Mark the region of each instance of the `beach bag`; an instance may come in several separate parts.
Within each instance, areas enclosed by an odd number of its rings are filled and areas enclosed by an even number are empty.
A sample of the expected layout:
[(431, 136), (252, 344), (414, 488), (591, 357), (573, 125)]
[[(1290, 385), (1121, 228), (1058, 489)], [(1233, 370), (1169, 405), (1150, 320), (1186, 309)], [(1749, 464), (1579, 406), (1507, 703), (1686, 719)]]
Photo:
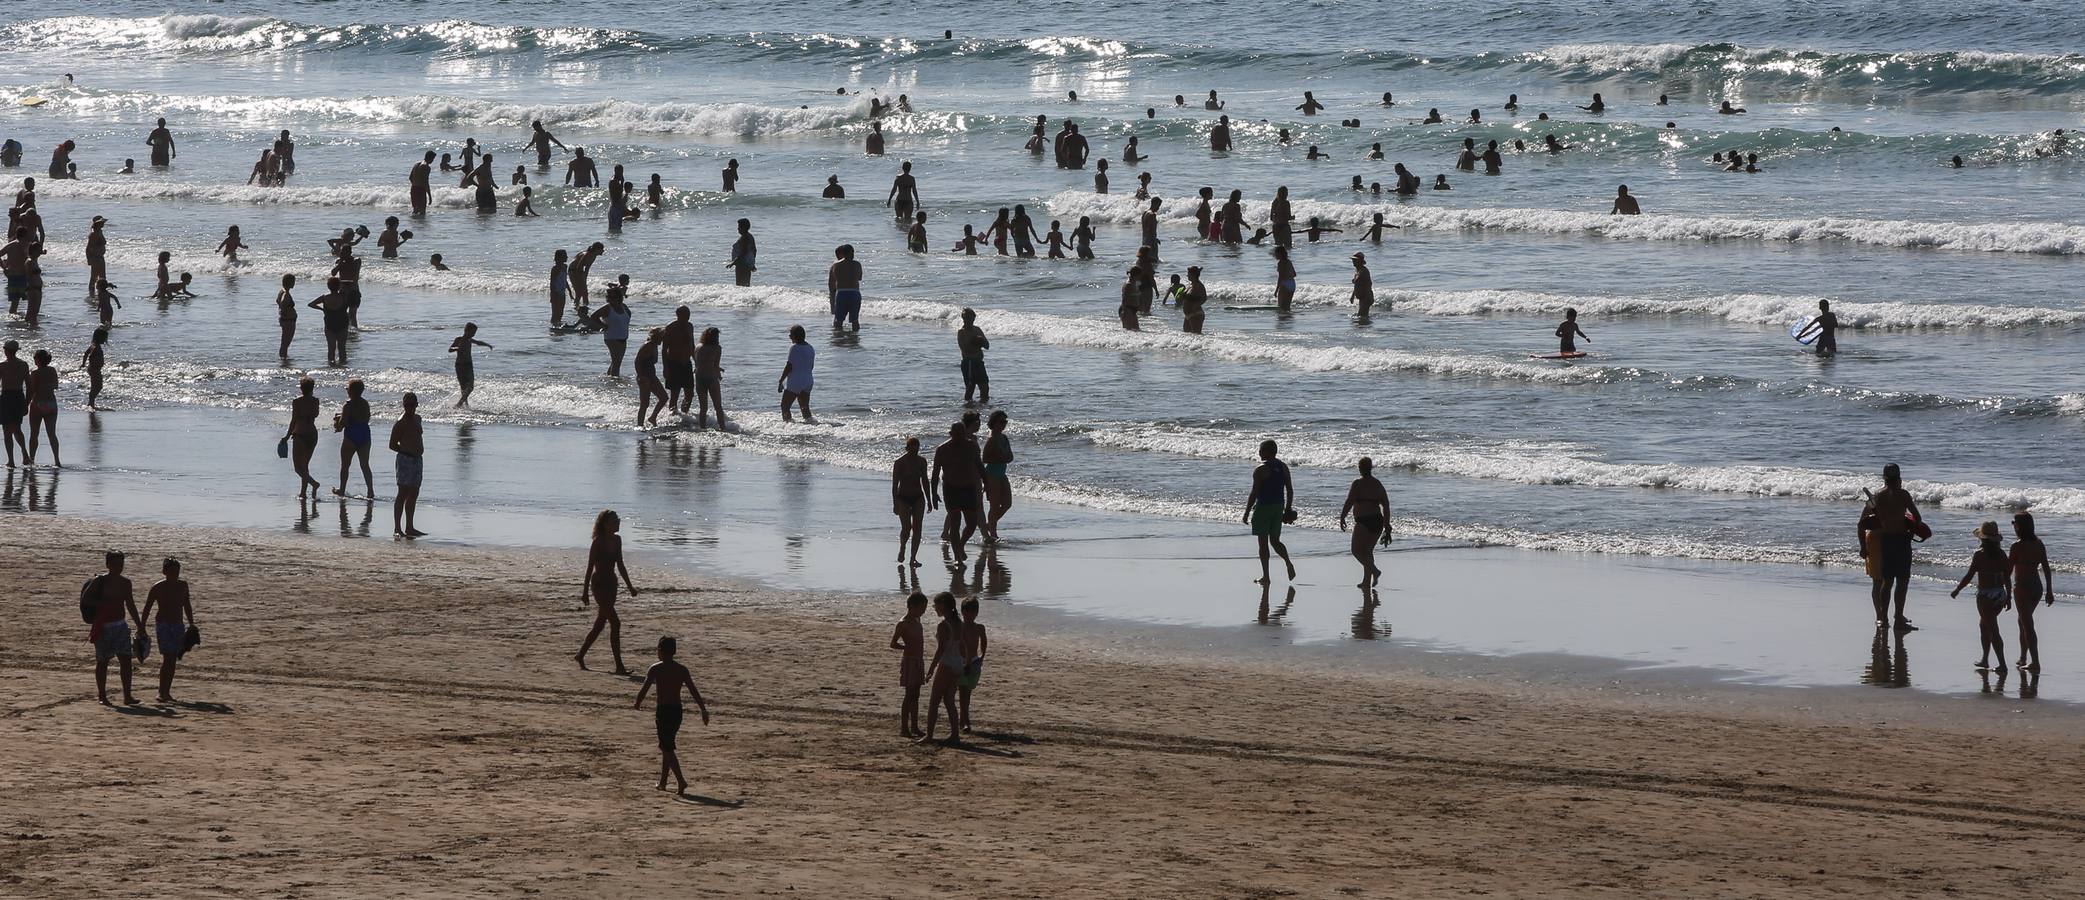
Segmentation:
[(83, 585), (80, 594), (80, 613), (84, 624), (93, 624), (97, 616), (101, 593), (102, 576), (94, 576), (86, 581)]

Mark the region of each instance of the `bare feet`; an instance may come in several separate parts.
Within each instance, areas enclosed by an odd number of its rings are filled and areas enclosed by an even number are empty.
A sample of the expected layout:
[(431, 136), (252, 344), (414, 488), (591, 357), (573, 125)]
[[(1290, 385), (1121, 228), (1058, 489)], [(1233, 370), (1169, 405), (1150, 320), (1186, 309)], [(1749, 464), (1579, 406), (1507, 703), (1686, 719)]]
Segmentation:
[[(583, 653), (575, 654), (574, 658), (578, 665), (583, 670), (589, 670), (586, 664), (585, 658)], [(661, 784), (663, 788), (663, 779)]]

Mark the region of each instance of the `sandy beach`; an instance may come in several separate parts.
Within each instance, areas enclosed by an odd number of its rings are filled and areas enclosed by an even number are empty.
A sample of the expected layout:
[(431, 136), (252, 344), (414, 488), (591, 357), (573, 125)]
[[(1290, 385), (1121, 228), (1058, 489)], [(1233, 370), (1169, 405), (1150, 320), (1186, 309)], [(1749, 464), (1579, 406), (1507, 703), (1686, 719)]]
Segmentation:
[[(19, 515), (0, 520), (0, 546), (20, 560), (0, 575), (0, 716), (11, 763), (0, 776), (0, 895), (46, 897), (595, 895), (1151, 897), (1514, 896), (2058, 896), (2081, 890), (2085, 805), (2074, 782), (2082, 720), (2065, 705), (2002, 708), (1911, 693), (1763, 690), (1713, 697), (1318, 665), (1306, 656), (1274, 666), (1171, 653), (1162, 647), (996, 628), (973, 741), (963, 748), (914, 747), (896, 736), (894, 656), (882, 646), (900, 608), (895, 598), (783, 593), (679, 577), (632, 559), (642, 596), (624, 604), (627, 661), (641, 668), (657, 634), (676, 634), (716, 717), (681, 736), (692, 796), (656, 791), (650, 714), (629, 709), (636, 683), (570, 662), (588, 617), (577, 606), (578, 556), (413, 546)], [(128, 549), (136, 576), (169, 551), (184, 557), (207, 642), (185, 663), (173, 706), (101, 707), (93, 698), (91, 655), (72, 600), (105, 545)]]

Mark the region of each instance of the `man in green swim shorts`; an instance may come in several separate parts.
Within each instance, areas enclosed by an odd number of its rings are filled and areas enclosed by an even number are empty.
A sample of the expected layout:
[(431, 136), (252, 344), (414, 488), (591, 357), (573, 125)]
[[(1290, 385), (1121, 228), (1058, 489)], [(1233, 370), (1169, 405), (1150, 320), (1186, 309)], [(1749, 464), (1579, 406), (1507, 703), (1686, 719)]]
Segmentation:
[(1257, 537), (1262, 576), (1256, 583), (1267, 584), (1271, 582), (1269, 547), (1283, 559), (1290, 581), (1296, 577), (1295, 569), (1285, 546), (1280, 539), (1281, 528), (1293, 513), (1293, 488), (1289, 468), (1277, 458), (1277, 446), (1274, 440), (1265, 440), (1260, 444), (1259, 453), (1262, 462), (1255, 470), (1243, 520), (1251, 525), (1251, 531)]

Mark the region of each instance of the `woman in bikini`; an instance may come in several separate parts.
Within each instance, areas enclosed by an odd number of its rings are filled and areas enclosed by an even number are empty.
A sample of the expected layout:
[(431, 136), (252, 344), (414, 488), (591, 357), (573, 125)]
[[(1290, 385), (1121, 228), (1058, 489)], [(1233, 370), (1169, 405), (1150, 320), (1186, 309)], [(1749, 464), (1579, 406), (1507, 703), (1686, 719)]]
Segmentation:
[(932, 741), (939, 714), (945, 706), (949, 720), (949, 735), (945, 742), (953, 746), (960, 742), (960, 718), (957, 704), (958, 680), (969, 662), (961, 650), (965, 626), (958, 614), (957, 602), (952, 594), (944, 591), (934, 597), (934, 607), (941, 620), (936, 629), (936, 650), (927, 675), (931, 690), (925, 733), (917, 740), (921, 743)]
[(2016, 664), (2025, 672), (2036, 673), (2040, 671), (2038, 640), (2033, 618), (2037, 603), (2054, 604), (2053, 577), (2045, 546), (2036, 535), (2034, 519), (2030, 513), (2022, 512), (2014, 515), (2013, 524), (2017, 539), (2010, 550), (2015, 606), (2018, 618), (2020, 654)]
[(582, 583), (581, 603), (584, 608), (590, 597), (599, 604), (594, 624), (575, 656), (581, 668), (586, 669), (586, 654), (605, 627), (609, 630), (609, 639), (617, 675), (629, 675), (620, 653), (620, 622), (615, 606), (617, 587), (616, 576), (619, 571), (623, 582), (632, 597), (638, 594), (623, 563), (619, 515), (612, 510), (603, 510), (597, 517), (593, 530), (593, 539)]

